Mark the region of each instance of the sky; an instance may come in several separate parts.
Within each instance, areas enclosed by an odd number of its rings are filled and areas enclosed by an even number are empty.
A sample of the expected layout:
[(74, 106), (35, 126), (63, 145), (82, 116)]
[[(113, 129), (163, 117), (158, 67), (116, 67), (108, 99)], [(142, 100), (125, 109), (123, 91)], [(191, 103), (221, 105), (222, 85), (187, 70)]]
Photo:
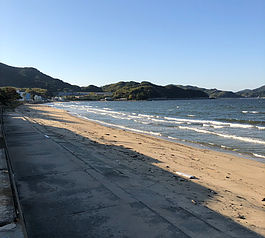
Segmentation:
[(81, 86), (86, 86), (92, 84), (100, 86), (121, 81), (148, 81), (161, 85), (173, 84), (190, 85), (236, 91), (247, 88), (253, 89), (265, 85), (265, 0), (92, 0), (0, 0), (0, 62), (13, 66), (24, 67), (33, 67), (50, 76)]

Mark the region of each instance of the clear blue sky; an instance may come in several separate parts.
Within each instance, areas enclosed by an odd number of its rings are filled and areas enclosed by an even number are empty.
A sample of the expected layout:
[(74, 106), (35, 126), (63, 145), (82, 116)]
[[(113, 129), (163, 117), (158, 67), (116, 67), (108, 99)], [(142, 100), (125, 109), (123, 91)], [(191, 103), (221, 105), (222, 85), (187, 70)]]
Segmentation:
[(265, 0), (114, 0), (71, 0), (0, 0), (0, 62), (15, 66), (32, 66), (47, 74), (73, 84), (82, 86), (92, 84), (99, 86), (120, 81), (149, 81), (161, 85), (172, 84), (195, 85), (203, 87), (230, 90), (238, 90), (248, 88), (255, 88), (265, 84)]

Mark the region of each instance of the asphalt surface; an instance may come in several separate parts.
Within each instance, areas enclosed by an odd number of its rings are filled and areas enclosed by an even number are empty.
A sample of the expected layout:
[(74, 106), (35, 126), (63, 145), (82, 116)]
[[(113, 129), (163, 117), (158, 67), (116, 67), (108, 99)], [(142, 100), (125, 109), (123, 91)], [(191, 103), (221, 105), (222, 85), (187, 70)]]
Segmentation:
[(260, 237), (255, 233), (206, 208), (198, 207), (197, 215), (181, 205), (181, 201), (177, 202), (177, 196), (173, 205), (169, 199), (146, 186), (152, 182), (145, 178), (138, 178), (129, 171), (121, 173), (109, 163), (94, 153), (92, 148), (91, 153), (83, 152), (75, 145), (63, 138), (58, 138), (51, 130), (46, 133), (44, 127), (29, 122), (19, 114), (11, 113), (5, 120), (8, 150), (11, 158), (21, 204), (25, 221), (28, 237), (33, 238), (53, 238), (113, 237), (221, 237)]

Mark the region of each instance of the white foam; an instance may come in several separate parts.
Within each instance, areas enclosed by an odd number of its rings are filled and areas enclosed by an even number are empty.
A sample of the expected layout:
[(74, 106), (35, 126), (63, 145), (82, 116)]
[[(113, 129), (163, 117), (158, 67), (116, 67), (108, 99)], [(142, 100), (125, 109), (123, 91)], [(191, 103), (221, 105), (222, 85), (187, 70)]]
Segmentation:
[(149, 118), (154, 117), (153, 115), (139, 114), (137, 115), (141, 117), (145, 117)]
[(223, 126), (213, 125), (215, 126), (212, 126), (216, 129), (220, 129), (225, 127)]
[[(147, 125), (152, 123), (148, 122), (140, 121), (141, 124), (144, 124)], [(134, 121), (138, 123), (140, 122), (136, 120), (135, 120)]]
[(264, 144), (265, 146), (265, 141), (260, 140), (252, 138), (246, 137), (237, 136), (225, 134), (218, 133), (205, 130), (190, 127), (180, 126), (177, 128), (183, 129), (195, 131), (200, 133), (209, 134), (210, 134), (222, 137), (231, 139), (238, 140), (250, 143), (260, 144)]
[(217, 121), (203, 120), (188, 119), (178, 118), (165, 117), (165, 119), (170, 120), (178, 121), (180, 122), (184, 122), (188, 123), (187, 122), (199, 124), (207, 124), (222, 125), (229, 125), (229, 123), (219, 122)]
[(231, 123), (222, 122), (209, 120), (203, 120), (189, 119), (177, 118), (167, 117), (163, 117), (166, 119), (170, 121), (175, 121), (184, 123), (189, 124), (202, 124), (203, 127), (211, 126), (218, 129), (224, 127), (242, 128), (246, 128), (244, 129), (251, 128), (255, 128), (255, 126), (247, 124)]
[(242, 113), (244, 113), (257, 114), (261, 113), (263, 112), (255, 111), (242, 111)]
[(263, 158), (265, 159), (265, 156), (264, 155), (260, 155), (255, 153), (252, 154), (256, 157)]
[(231, 123), (229, 125), (230, 127), (241, 128), (254, 128), (254, 126), (246, 124)]
[(221, 148), (227, 149), (231, 149), (232, 148), (224, 145), (221, 145)]
[(148, 134), (158, 136), (162, 136), (162, 134), (160, 133), (149, 131), (147, 131), (131, 128), (120, 125), (116, 125), (116, 124), (109, 123), (102, 121), (88, 118), (75, 113), (75, 115), (81, 118), (91, 121), (96, 122), (100, 124), (112, 127), (114, 127), (122, 129), (131, 131), (144, 134)]
[(156, 122), (167, 123), (169, 122), (167, 120), (157, 119), (152, 118), (151, 120)]

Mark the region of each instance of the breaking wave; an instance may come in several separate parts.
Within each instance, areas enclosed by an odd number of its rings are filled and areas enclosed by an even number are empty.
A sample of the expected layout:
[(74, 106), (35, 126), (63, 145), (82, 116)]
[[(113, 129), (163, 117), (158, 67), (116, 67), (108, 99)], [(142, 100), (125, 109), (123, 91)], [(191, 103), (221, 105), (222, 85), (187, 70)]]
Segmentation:
[(178, 126), (178, 128), (182, 129), (195, 131), (201, 133), (214, 135), (226, 138), (235, 139), (233, 140), (238, 140), (246, 142), (261, 144), (264, 144), (265, 146), (265, 141), (260, 140), (252, 138), (247, 137), (235, 136), (236, 135), (223, 134), (210, 131), (194, 128), (182, 126)]

